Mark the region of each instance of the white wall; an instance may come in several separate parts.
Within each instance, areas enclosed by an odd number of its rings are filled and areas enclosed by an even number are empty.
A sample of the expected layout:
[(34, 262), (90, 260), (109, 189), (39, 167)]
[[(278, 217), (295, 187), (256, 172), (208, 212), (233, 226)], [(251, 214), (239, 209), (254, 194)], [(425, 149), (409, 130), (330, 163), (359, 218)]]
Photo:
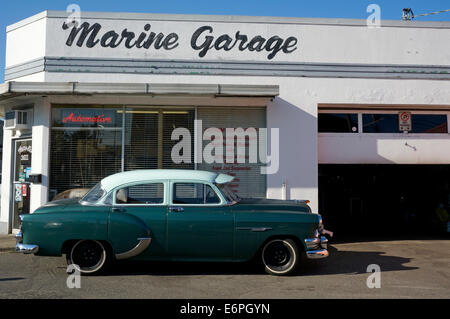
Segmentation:
[(6, 57), (5, 68), (7, 68), (19, 64), (37, 59), (45, 56), (46, 45), (47, 23), (47, 18), (43, 18), (16, 28), (9, 28), (6, 37)]
[(6, 67), (26, 62), (45, 55), (53, 57), (160, 59), (198, 60), (217, 61), (268, 61), (266, 49), (260, 52), (244, 50), (240, 51), (235, 47), (229, 51), (211, 49), (204, 58), (200, 58), (197, 51), (191, 48), (191, 36), (199, 27), (207, 25), (214, 27), (213, 34), (205, 33), (199, 39), (211, 35), (216, 39), (224, 33), (234, 37), (237, 31), (251, 38), (260, 35), (267, 39), (275, 35), (285, 39), (291, 36), (298, 38), (297, 48), (294, 52), (287, 54), (280, 51), (271, 61), (330, 63), (402, 64), (425, 65), (448, 65), (450, 58), (450, 41), (443, 41), (450, 38), (450, 26), (444, 23), (438, 27), (423, 27), (423, 23), (411, 21), (402, 23), (383, 21), (381, 28), (368, 28), (362, 19), (357, 26), (354, 21), (342, 19), (334, 22), (326, 19), (280, 19), (275, 22), (268, 18), (263, 24), (248, 17), (251, 22), (245, 23), (246, 18), (233, 17), (223, 18), (215, 16), (192, 17), (184, 15), (171, 15), (167, 21), (161, 21), (161, 15), (153, 15), (146, 19), (145, 15), (121, 14), (120, 19), (107, 18), (108, 14), (102, 13), (88, 13), (85, 18), (82, 13), (81, 22), (100, 23), (102, 27), (98, 39), (105, 33), (112, 30), (119, 34), (125, 29), (135, 33), (137, 38), (144, 29), (144, 24), (151, 23), (151, 31), (167, 35), (173, 32), (179, 34), (178, 46), (172, 50), (136, 48), (126, 49), (123, 43), (114, 49), (101, 47), (99, 43), (93, 48), (79, 47), (74, 43), (70, 47), (65, 44), (71, 28), (65, 30), (61, 27), (65, 21), (64, 12), (44, 12), (8, 28), (7, 39), (7, 54)]
[[(375, 28), (368, 28), (364, 26), (350, 26), (287, 24), (227, 23), (212, 22), (151, 21), (152, 30), (157, 33), (162, 32), (166, 35), (171, 32), (179, 33), (179, 47), (171, 51), (136, 49), (127, 49), (122, 46), (114, 49), (99, 47), (95, 50), (84, 47), (79, 48), (73, 44), (70, 48), (64, 44), (70, 30), (62, 30), (61, 26), (65, 19), (49, 17), (47, 35), (49, 39), (47, 52), (51, 52), (51, 56), (84, 57), (100, 57), (122, 58), (129, 57), (149, 59), (167, 58), (176, 59), (199, 60), (198, 51), (194, 51), (190, 46), (191, 36), (198, 27), (205, 25), (211, 25), (214, 29), (212, 34), (216, 39), (223, 34), (228, 34), (232, 36), (238, 31), (249, 36), (263, 35), (266, 39), (273, 35), (277, 35), (285, 39), (290, 36), (296, 36), (299, 40), (297, 50), (290, 54), (278, 53), (272, 61), (339, 63), (364, 63), (441, 65), (450, 60), (450, 41), (442, 41), (450, 38), (450, 29), (400, 28), (387, 27)], [(223, 50), (219, 51), (210, 50), (203, 59), (212, 60), (267, 61), (267, 52), (240, 52), (234, 49), (227, 52)], [(148, 20), (129, 20), (81, 19), (92, 24), (98, 22), (103, 26), (101, 34), (110, 30), (114, 30), (119, 33), (126, 27), (129, 31), (133, 31), (139, 34)]]
[(32, 174), (42, 174), (42, 183), (38, 184), (31, 184), (30, 205), (30, 212), (32, 212), (48, 201), (48, 192), (49, 180), (48, 176), (49, 162), (49, 149), (50, 141), (49, 137), (51, 124), (50, 120), (51, 112), (51, 106), (47, 99), (42, 98), (35, 101), (33, 113), (34, 113), (33, 119), (32, 138), (32, 148), (34, 151), (32, 157)]
[(319, 159), (319, 164), (450, 164), (450, 134), (345, 134), (338, 134), (324, 133), (319, 135), (318, 143)]

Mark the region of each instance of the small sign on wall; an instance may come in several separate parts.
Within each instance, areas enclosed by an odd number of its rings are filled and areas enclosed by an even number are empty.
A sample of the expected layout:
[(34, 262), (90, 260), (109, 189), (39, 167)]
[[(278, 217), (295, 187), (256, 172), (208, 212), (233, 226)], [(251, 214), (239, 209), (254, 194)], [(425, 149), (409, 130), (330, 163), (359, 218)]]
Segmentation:
[(407, 131), (408, 132), (412, 130), (411, 116), (411, 112), (400, 112), (399, 115), (399, 131), (403, 131), (403, 132)]

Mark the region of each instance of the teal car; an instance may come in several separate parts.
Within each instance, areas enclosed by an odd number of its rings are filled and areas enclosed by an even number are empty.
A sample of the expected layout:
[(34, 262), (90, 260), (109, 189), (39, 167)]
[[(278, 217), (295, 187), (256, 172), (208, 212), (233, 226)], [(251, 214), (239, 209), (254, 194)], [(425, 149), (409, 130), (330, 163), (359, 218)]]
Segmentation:
[(141, 260), (176, 261), (238, 262), (248, 261), (256, 257), (261, 259), (267, 272), (276, 275), (285, 275), (293, 273), (304, 257), (314, 259), (328, 257), (327, 238), (322, 235), (323, 226), (320, 215), (312, 213), (307, 201), (294, 201), (262, 199), (241, 199), (226, 185), (234, 179), (229, 175), (197, 170), (137, 170), (114, 174), (103, 179), (81, 199), (66, 199), (49, 202), (31, 214), (21, 216), (21, 229), (17, 236), (16, 251), (41, 256), (61, 256), (65, 254), (69, 265), (73, 265), (83, 274), (92, 274), (102, 271), (111, 261), (128, 259)]

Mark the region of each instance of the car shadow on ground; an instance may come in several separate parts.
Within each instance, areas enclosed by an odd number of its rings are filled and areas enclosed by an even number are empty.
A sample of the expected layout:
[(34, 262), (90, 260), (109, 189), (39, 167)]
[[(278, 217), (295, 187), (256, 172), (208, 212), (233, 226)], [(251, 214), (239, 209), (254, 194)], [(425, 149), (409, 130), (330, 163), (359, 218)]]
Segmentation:
[[(257, 260), (251, 262), (241, 263), (209, 263), (187, 262), (159, 262), (137, 261), (124, 261), (116, 262), (109, 267), (108, 271), (102, 275), (107, 276), (143, 275), (166, 276), (224, 275), (260, 275), (265, 274), (263, 267)], [(295, 276), (333, 275), (338, 274), (356, 274), (367, 273), (367, 269), (368, 265), (375, 264), (379, 265), (382, 271), (394, 271), (413, 270), (418, 268), (405, 265), (411, 261), (411, 258), (407, 258), (387, 255), (383, 252), (379, 251), (370, 252), (356, 251), (341, 251), (332, 246), (329, 246), (330, 257), (320, 260), (305, 260)]]
[(409, 258), (386, 255), (386, 253), (381, 251), (345, 251), (339, 250), (330, 245), (328, 249), (330, 254), (328, 258), (321, 260), (308, 260), (300, 270), (299, 269), (298, 275), (308, 276), (319, 275), (357, 274), (367, 273), (368, 266), (374, 264), (380, 266), (381, 272), (392, 271), (414, 270), (419, 268), (407, 265), (413, 258)]
[(253, 262), (237, 263), (213, 262), (167, 262), (145, 261), (119, 261), (113, 263), (103, 275), (108, 276), (139, 275), (170, 276), (184, 276), (207, 275), (259, 275), (264, 273), (263, 267)]
[(385, 235), (371, 235), (363, 234), (356, 236), (354, 234), (350, 236), (337, 236), (336, 233), (332, 240), (333, 244), (356, 243), (382, 242), (401, 241), (411, 241), (418, 240), (422, 241), (443, 240), (450, 240), (450, 233), (440, 234), (415, 234), (401, 233), (403, 234)]

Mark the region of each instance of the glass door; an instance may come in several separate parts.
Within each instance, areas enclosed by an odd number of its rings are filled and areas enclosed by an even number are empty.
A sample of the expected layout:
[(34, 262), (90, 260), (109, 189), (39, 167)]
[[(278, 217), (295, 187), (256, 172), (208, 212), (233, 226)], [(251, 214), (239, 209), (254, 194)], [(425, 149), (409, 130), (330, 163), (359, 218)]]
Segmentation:
[(18, 215), (30, 213), (30, 186), (29, 179), (31, 172), (32, 141), (31, 139), (15, 140), (15, 158), (14, 165), (13, 198), (14, 203), (13, 207), (14, 211), (13, 218), (13, 228), (18, 229), (20, 224)]

